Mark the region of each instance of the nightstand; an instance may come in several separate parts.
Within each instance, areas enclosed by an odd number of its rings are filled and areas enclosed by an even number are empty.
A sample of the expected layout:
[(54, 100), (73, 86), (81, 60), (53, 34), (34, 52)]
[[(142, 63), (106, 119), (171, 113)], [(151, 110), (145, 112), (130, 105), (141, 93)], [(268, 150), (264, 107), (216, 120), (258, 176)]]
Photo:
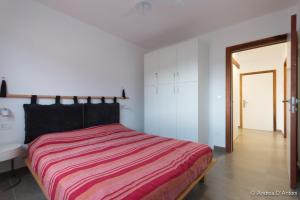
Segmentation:
[(11, 160), (11, 169), (10, 174), (14, 181), (11, 186), (8, 187), (4, 190), (8, 190), (14, 187), (20, 183), (21, 182), (21, 178), (16, 174), (14, 167), (14, 159), (23, 155), (24, 155), (24, 150), (22, 146), (22, 144), (0, 144), (0, 162)]

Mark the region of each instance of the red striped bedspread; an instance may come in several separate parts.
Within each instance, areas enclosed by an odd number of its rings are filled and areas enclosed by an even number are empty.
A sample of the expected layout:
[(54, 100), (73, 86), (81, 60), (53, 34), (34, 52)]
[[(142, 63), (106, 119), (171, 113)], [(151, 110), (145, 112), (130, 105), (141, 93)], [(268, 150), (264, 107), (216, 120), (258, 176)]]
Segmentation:
[(51, 200), (71, 200), (76, 199), (87, 200), (110, 199), (126, 199), (130, 200), (139, 199), (176, 199), (207, 167), (212, 158), (212, 150), (206, 145), (183, 141), (146, 134), (129, 129), (120, 124), (113, 124), (111, 125), (99, 126), (86, 129), (67, 132), (47, 134), (39, 137), (29, 145), (29, 159), (32, 168), (41, 181)]

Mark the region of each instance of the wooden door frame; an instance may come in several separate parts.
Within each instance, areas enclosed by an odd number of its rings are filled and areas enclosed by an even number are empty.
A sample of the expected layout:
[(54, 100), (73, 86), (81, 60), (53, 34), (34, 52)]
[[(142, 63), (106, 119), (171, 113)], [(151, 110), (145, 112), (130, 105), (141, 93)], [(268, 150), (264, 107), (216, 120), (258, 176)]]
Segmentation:
[[(284, 75), (283, 79), (284, 77), (284, 98), (282, 99), (286, 100), (287, 98), (287, 59), (286, 57), (284, 64), (283, 71)], [(287, 109), (286, 104), (288, 104), (284, 101), (283, 100), (284, 108), (284, 122), (283, 133), (285, 139), (287, 136)]]
[(233, 66), (234, 66), (238, 69), (240, 69), (240, 65), (238, 61), (234, 58), (232, 58), (232, 62)]
[(244, 76), (255, 75), (259, 74), (272, 73), (273, 81), (273, 119), (273, 131), (276, 131), (277, 127), (277, 87), (276, 82), (277, 84), (276, 70), (266, 70), (262, 71), (258, 71), (243, 73), (240, 74), (240, 103), (239, 101), (240, 107), (239, 105), (240, 111), (240, 127), (243, 128), (243, 103), (242, 105), (243, 99), (243, 78)]
[[(298, 98), (298, 89), (297, 91), (298, 83), (298, 43), (297, 22), (297, 15), (293, 15), (291, 18), (291, 72), (292, 70), (291, 77), (291, 97), (295, 97)], [(297, 187), (297, 173), (298, 175), (297, 169), (298, 171), (297, 163), (298, 155), (297, 142), (298, 116), (298, 112), (292, 113), (291, 111), (291, 122), (290, 139), (291, 143), (290, 144), (290, 187), (294, 189)]]
[(229, 47), (226, 48), (226, 139), (225, 137), (226, 143), (226, 152), (230, 153), (233, 152), (233, 137), (232, 130), (233, 132), (232, 123), (233, 122), (232, 115), (232, 107), (233, 109), (232, 102), (232, 96), (233, 90), (232, 85), (232, 54), (238, 52), (257, 48), (262, 47), (268, 46), (281, 43), (287, 42), (288, 38), (288, 34), (281, 34), (283, 35), (279, 35), (263, 39), (250, 42), (233, 46)]

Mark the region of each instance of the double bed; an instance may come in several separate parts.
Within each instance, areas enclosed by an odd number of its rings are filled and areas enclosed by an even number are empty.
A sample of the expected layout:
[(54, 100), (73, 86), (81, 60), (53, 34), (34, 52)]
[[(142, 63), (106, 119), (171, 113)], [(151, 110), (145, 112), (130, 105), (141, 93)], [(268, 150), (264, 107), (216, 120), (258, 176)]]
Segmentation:
[[(213, 158), (211, 148), (207, 145), (161, 137), (136, 131), (128, 128), (119, 123), (106, 123), (86, 128), (57, 132), (46, 134), (44, 133), (34, 139), (29, 143), (28, 152), (28, 156), (25, 161), (27, 166), (31, 172), (47, 199), (52, 200), (73, 200), (118, 199), (147, 199), (151, 200), (162, 199), (183, 199), (188, 193), (199, 181), (203, 180), (205, 175), (215, 162)], [(29, 116), (26, 111), (25, 116)]]

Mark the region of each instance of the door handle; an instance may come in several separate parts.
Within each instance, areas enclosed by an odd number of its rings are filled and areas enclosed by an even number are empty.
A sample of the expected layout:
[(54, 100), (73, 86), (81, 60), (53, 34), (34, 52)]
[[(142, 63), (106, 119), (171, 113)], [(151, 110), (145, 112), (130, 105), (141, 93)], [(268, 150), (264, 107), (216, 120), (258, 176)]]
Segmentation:
[(292, 97), (292, 98), (288, 100), (284, 100), (281, 102), (285, 103), (289, 103), (291, 107), (290, 110), (290, 112), (294, 114), (295, 113), (298, 111), (297, 105), (298, 105), (299, 102), (300, 104), (300, 100), (293, 96)]
[(292, 97), (292, 104), (295, 105), (299, 104), (300, 102), (300, 100), (298, 98), (294, 97)]
[(292, 105), (296, 105), (300, 103), (300, 100), (294, 97), (291, 98), (293, 99), (283, 100), (282, 103), (292, 103)]
[(243, 100), (243, 108), (246, 108), (246, 105), (249, 103), (245, 100)]

